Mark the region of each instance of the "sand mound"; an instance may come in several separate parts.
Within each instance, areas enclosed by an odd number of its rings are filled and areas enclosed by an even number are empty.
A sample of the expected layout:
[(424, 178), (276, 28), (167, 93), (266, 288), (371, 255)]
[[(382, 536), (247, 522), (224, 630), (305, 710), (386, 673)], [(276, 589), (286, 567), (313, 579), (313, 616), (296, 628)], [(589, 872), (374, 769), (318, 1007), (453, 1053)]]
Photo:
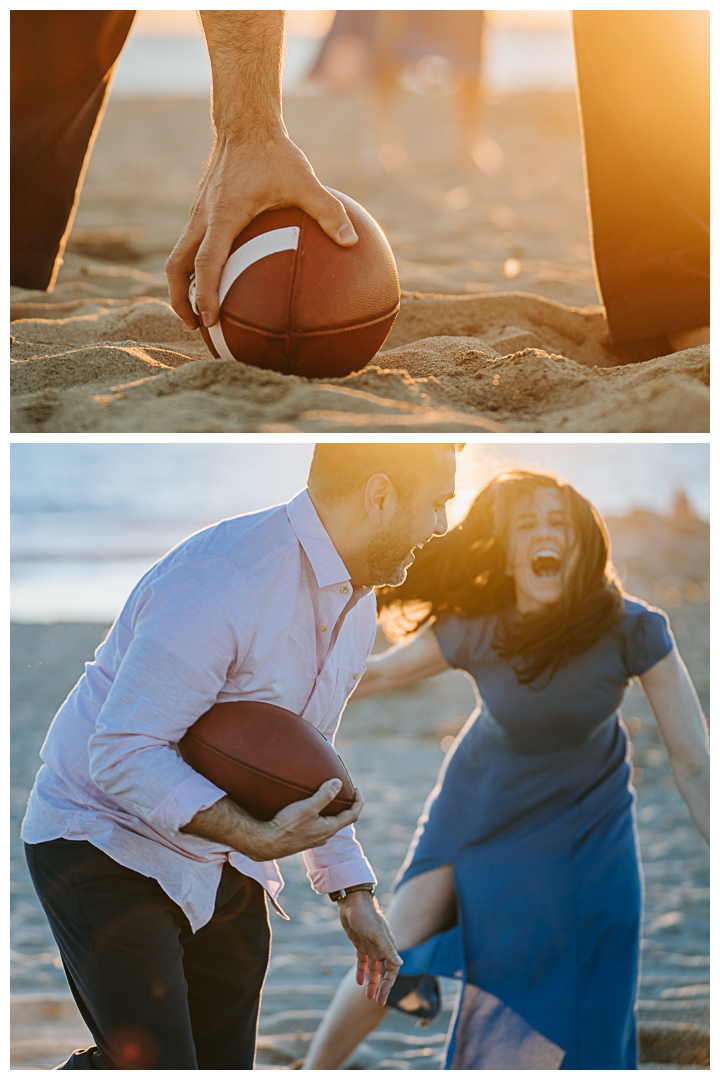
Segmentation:
[(458, 155), (453, 112), (444, 95), (403, 94), (397, 116), (406, 133), (410, 163), (393, 177), (371, 166), (372, 138), (367, 129), (367, 100), (360, 94), (287, 97), (285, 115), (291, 133), (325, 183), (357, 198), (380, 222), (394, 249), (403, 290), (400, 313), (384, 348), (363, 371), (338, 380), (305, 380), (211, 360), (199, 334), (188, 332), (169, 306), (163, 264), (184, 226), (213, 139), (206, 100), (111, 100), (94, 150), (58, 283), (52, 294), (12, 289), (13, 430), (19, 432), (434, 432), (708, 432), (707, 348), (674, 354), (663, 339), (632, 348), (611, 349), (595, 283), (589, 235), (577, 106), (574, 93), (514, 94), (486, 103), (484, 129), (499, 145), (505, 163), (488, 173)]
[(469, 335), (481, 338), (502, 356), (525, 348), (539, 348), (566, 356), (582, 364), (613, 367), (619, 360), (611, 351), (602, 307), (575, 308), (540, 296), (518, 292), (476, 296), (424, 296), (420, 294), (404, 295), (400, 313), (386, 344), (386, 349), (410, 343), (429, 336), (458, 336)]
[[(81, 310), (75, 309), (66, 318), (53, 310), (51, 318), (40, 314), (40, 305), (34, 305), (38, 310), (32, 316), (16, 315), (12, 331), (18, 342), (42, 343), (52, 345), (78, 346), (108, 341), (194, 342), (198, 335), (189, 331), (167, 302), (159, 299), (144, 298), (131, 304), (107, 306), (107, 300), (83, 305)], [(21, 309), (27, 305), (15, 305)], [(69, 305), (57, 305), (65, 308)]]
[(210, 358), (198, 332), (189, 332), (164, 299), (147, 296), (129, 299), (85, 297), (55, 303), (18, 297), (12, 311), (12, 430), (19, 432), (315, 432), (363, 431), (594, 432), (709, 431), (708, 346), (619, 367), (610, 349), (601, 309), (574, 308), (535, 295), (510, 293), (468, 297), (404, 295), (398, 319), (384, 349), (366, 369), (342, 379), (309, 380)]

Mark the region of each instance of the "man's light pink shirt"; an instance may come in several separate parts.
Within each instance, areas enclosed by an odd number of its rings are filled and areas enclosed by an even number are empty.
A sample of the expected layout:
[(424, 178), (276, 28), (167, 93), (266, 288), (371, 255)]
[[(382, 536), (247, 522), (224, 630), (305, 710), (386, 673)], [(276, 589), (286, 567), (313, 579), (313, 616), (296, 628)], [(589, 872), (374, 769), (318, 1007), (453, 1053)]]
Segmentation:
[[(197, 812), (214, 804), (225, 792), (192, 770), (180, 757), (176, 745), (189, 726), (216, 701), (253, 700), (273, 703), (305, 716), (328, 740), (333, 738), (346, 702), (362, 673), (374, 639), (376, 616), (373, 590), (353, 589), (346, 570), (305, 489), (291, 503), (221, 522), (187, 539), (161, 559), (139, 582), (91, 663), (54, 718), (41, 752), (42, 764), (30, 797), (21, 835), (28, 844), (60, 838), (87, 840), (121, 864), (157, 880), (169, 896), (183, 908), (194, 930), (210, 920), (224, 860), (261, 883), (275, 903), (284, 884), (276, 862), (256, 862), (226, 846), (179, 832)], [(350, 825), (323, 846), (303, 853), (315, 891), (326, 892), (376, 879)]]

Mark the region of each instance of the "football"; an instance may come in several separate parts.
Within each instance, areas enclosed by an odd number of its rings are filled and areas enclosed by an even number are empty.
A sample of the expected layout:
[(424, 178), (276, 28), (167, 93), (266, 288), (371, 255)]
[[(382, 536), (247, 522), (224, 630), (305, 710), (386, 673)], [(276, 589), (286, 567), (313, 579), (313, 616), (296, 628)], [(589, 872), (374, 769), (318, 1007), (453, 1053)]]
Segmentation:
[[(343, 204), (359, 238), (356, 244), (346, 249), (334, 243), (313, 219), (298, 207), (265, 211), (250, 222), (234, 242), (222, 272), (219, 288), (220, 319), (213, 327), (199, 327), (211, 355), (289, 374), (315, 378), (344, 376), (365, 366), (382, 346), (398, 313), (400, 300), (398, 274), (390, 245), (378, 224), (363, 207), (338, 191), (331, 191)], [(190, 283), (189, 299), (197, 315), (194, 277)]]
[(270, 820), (288, 804), (308, 798), (327, 780), (339, 778), (343, 786), (333, 800), (322, 811), (322, 815), (336, 815), (354, 804), (354, 786), (342, 761), (332, 745), (320, 732), (301, 716), (273, 704), (251, 701), (236, 701), (217, 703), (188, 729), (179, 744), (181, 756), (195, 770), (226, 792), (228, 796), (258, 820)]

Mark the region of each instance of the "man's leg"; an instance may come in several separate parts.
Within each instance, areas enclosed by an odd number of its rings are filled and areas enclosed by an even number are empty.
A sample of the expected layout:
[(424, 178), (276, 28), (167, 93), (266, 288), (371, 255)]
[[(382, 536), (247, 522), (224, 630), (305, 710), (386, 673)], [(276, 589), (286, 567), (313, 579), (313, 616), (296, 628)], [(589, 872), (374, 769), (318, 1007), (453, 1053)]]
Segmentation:
[(11, 284), (32, 289), (52, 289), (70, 228), (84, 173), (105, 102), (112, 70), (130, 29), (135, 11), (44, 10), (17, 10), (11, 12)]
[(577, 10), (573, 16), (579, 94), (584, 142), (586, 175), (598, 282), (613, 345), (672, 335), (709, 324), (709, 11), (691, 10)]
[(190, 930), (183, 911), (168, 898), (156, 881), (119, 865), (88, 842), (61, 840), (25, 847), (33, 882), (57, 942), (75, 1000), (98, 1046), (92, 1053), (76, 1054), (63, 1068), (156, 1069), (198, 1069), (183, 966), (183, 950), (180, 937)]
[[(188, 1000), (199, 1069), (253, 1069), (260, 995), (268, 963), (270, 936), (265, 891), (258, 883), (225, 864), (214, 917), (194, 935), (187, 931), (182, 934), (184, 953), (183, 965), (188, 987)], [(223, 904), (223, 890), (234, 887), (234, 895)]]

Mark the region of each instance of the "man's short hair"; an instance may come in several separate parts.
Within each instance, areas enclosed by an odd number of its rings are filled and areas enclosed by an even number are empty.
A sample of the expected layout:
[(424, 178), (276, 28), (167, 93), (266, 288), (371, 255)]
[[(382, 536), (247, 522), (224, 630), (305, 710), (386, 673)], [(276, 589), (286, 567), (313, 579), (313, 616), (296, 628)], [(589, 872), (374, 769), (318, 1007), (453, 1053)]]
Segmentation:
[(443, 453), (461, 451), (465, 444), (457, 443), (450, 444), (430, 443), (417, 444), (399, 443), (388, 444), (374, 443), (328, 443), (316, 443), (308, 477), (308, 489), (313, 498), (328, 506), (341, 502), (365, 487), (370, 477), (379, 473), (386, 474), (397, 490), (401, 498), (405, 498)]

